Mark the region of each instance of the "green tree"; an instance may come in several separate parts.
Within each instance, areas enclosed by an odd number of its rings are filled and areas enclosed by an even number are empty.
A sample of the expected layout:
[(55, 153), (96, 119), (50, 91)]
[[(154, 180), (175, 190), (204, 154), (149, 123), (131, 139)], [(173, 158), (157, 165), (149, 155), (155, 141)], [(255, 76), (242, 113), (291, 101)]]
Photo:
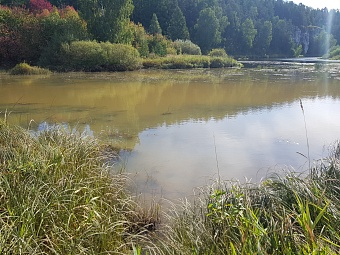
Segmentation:
[(132, 0), (79, 0), (79, 10), (82, 17), (86, 20), (88, 27), (89, 31), (97, 41), (108, 41), (116, 43), (130, 43), (134, 38), (129, 37), (130, 33), (126, 33), (129, 29), (130, 16), (132, 15), (133, 7)]
[(255, 38), (254, 43), (254, 47), (256, 51), (256, 53), (262, 56), (266, 54), (268, 52), (272, 38), (272, 25), (271, 21), (266, 21), (262, 23), (260, 22), (258, 27), (257, 30), (258, 32)]
[(43, 66), (53, 68), (61, 64), (61, 61), (59, 57), (60, 50), (63, 43), (69, 43), (73, 41), (88, 39), (88, 36), (86, 24), (83, 19), (81, 19), (77, 11), (72, 7), (68, 6), (59, 10), (55, 9), (52, 13), (41, 17), (40, 23), (42, 30), (42, 35), (44, 43), (41, 50), (41, 55), (39, 59), (39, 64)]
[(182, 39), (185, 40), (189, 39), (189, 32), (187, 27), (185, 18), (180, 8), (177, 6), (175, 10), (172, 15), (167, 32), (169, 36), (172, 40)]
[(130, 22), (130, 24), (133, 34), (133, 38), (132, 46), (136, 48), (142, 57), (147, 57), (149, 54), (148, 39), (148, 35), (145, 30), (144, 27), (140, 24), (135, 24), (132, 22)]
[(150, 23), (149, 29), (149, 33), (154, 35), (157, 34), (162, 34), (162, 30), (159, 23), (157, 16), (154, 12)]
[(199, 45), (203, 53), (207, 53), (211, 49), (216, 46), (222, 41), (221, 34), (224, 30), (227, 24), (228, 24), (227, 17), (223, 16), (219, 19), (217, 18), (215, 10), (211, 8), (205, 8), (200, 12), (199, 17), (195, 26), (196, 34), (195, 38), (195, 42)]
[(272, 43), (271, 41), (270, 50), (271, 54), (273, 54), (285, 56), (293, 56), (294, 52), (292, 51), (293, 45), (294, 44), (292, 38), (292, 27), (290, 23), (285, 20), (279, 19), (279, 17), (274, 17), (272, 22), (273, 28)]
[(241, 26), (242, 36), (245, 46), (249, 49), (253, 47), (253, 42), (257, 33), (257, 31), (254, 26), (253, 21), (249, 18), (247, 18), (242, 24)]

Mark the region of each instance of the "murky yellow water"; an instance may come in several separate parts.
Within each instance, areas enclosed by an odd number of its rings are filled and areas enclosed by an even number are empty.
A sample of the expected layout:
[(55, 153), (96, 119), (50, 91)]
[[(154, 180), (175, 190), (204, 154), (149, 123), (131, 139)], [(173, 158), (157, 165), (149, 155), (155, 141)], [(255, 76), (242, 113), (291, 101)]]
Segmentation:
[(37, 129), (53, 123), (65, 123), (98, 136), (114, 140), (121, 147), (127, 149), (121, 154), (122, 162), (135, 180), (138, 190), (160, 193), (167, 197), (176, 197), (190, 194), (193, 188), (208, 182), (219, 174), (223, 179), (244, 178), (259, 180), (269, 172), (280, 169), (284, 166), (292, 166), (298, 171), (306, 170), (307, 160), (298, 153), (308, 156), (304, 118), (298, 100), (302, 100), (305, 112), (307, 131), (310, 147), (310, 157), (315, 160), (327, 154), (327, 147), (339, 138), (340, 122), (340, 75), (336, 69), (315, 71), (313, 66), (301, 66), (296, 69), (274, 70), (243, 69), (174, 71), (142, 71), (122, 73), (76, 73), (29, 77), (21, 76), (15, 77), (0, 73), (0, 111), (3, 116), (7, 112), (10, 122)]

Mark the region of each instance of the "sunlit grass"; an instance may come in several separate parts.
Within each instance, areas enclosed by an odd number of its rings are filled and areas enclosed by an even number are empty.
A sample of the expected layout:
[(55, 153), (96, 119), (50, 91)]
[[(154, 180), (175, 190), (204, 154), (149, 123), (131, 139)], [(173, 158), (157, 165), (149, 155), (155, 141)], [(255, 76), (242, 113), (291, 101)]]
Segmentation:
[(162, 57), (148, 58), (143, 60), (143, 67), (146, 68), (172, 69), (182, 69), (203, 68), (212, 68), (235, 67), (241, 67), (241, 64), (234, 59), (228, 56), (222, 57), (211, 56), (197, 55), (168, 55), (170, 56)]
[(330, 157), (319, 162), (313, 167), (312, 174), (306, 178), (290, 172), (285, 176), (274, 176), (258, 184), (242, 184), (235, 182), (218, 182), (208, 187), (201, 189), (194, 202), (185, 201), (179, 205), (174, 205), (172, 210), (166, 214), (169, 223), (165, 227), (160, 243), (164, 252), (168, 254), (286, 254), (340, 254), (340, 173), (339, 146), (335, 153)]
[(9, 126), (6, 122), (1, 120), (0, 127), (0, 254), (128, 254), (134, 246), (143, 243), (143, 247), (148, 247), (151, 251), (155, 249), (146, 234), (155, 225), (155, 220), (144, 211), (127, 193), (125, 188), (126, 176), (110, 173), (110, 168), (106, 164), (104, 149), (97, 140), (70, 132), (61, 128), (55, 128), (33, 135), (19, 127)]
[(9, 74), (14, 75), (44, 75), (53, 73), (51, 71), (47, 69), (34, 66), (30, 66), (29, 64), (25, 63), (19, 63), (21, 64), (17, 64), (16, 66), (9, 70)]

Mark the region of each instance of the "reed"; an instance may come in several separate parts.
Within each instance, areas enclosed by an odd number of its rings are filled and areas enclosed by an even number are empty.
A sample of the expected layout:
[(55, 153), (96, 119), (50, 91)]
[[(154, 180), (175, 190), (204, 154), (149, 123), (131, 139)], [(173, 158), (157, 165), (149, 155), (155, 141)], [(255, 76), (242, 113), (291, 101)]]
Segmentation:
[(180, 204), (173, 205), (172, 210), (166, 214), (167, 223), (162, 233), (162, 237), (159, 241), (161, 247), (166, 254), (339, 254), (340, 250), (340, 209), (340, 176), (339, 145), (333, 155), (318, 162), (313, 168), (313, 174), (306, 177), (290, 172), (283, 176), (274, 175), (259, 184), (217, 181), (210, 186), (199, 189), (194, 201), (190, 203), (186, 200)]
[(150, 251), (157, 249), (149, 239), (147, 234), (150, 230), (150, 225), (154, 224), (153, 219), (148, 213), (141, 214), (141, 208), (134, 198), (128, 195), (125, 188), (126, 176), (112, 173), (102, 150), (102, 146), (97, 140), (74, 133), (60, 127), (33, 134), (18, 127), (11, 126), (0, 120), (0, 254), (128, 254), (132, 251), (134, 246), (148, 247)]

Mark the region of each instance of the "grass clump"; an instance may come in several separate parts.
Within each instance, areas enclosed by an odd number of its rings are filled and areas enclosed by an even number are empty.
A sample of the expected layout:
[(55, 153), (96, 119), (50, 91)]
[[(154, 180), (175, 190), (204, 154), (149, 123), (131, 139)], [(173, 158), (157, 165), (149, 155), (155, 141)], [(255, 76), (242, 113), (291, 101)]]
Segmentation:
[(27, 131), (17, 127), (11, 127), (5, 121), (0, 121), (0, 254), (129, 254), (134, 246), (143, 243), (143, 247), (150, 247), (150, 250), (154, 249), (145, 234), (150, 227), (150, 222), (144, 221), (140, 215), (140, 208), (125, 191), (125, 176), (110, 173), (103, 147), (94, 139), (66, 131), (61, 128), (55, 128), (32, 135)]
[(149, 58), (143, 60), (143, 67), (146, 68), (170, 69), (181, 69), (202, 68), (212, 68), (235, 67), (241, 67), (241, 64), (234, 59), (230, 57), (213, 57), (201, 55), (170, 55), (165, 57)]
[(194, 203), (184, 202), (180, 205), (176, 205), (167, 216), (169, 224), (164, 228), (161, 244), (163, 251), (168, 254), (303, 254), (340, 254), (340, 162), (339, 157), (340, 147), (338, 147), (335, 154), (319, 163), (313, 169), (312, 174), (305, 178), (299, 176), (293, 173), (289, 173), (285, 176), (274, 176), (257, 185), (253, 184), (242, 184), (233, 182), (217, 183), (201, 190)]
[(50, 73), (52, 72), (47, 69), (42, 68), (34, 66), (30, 66), (29, 64), (25, 63), (20, 63), (16, 65), (16, 66), (9, 70), (9, 74), (14, 75), (41, 75), (52, 74)]

